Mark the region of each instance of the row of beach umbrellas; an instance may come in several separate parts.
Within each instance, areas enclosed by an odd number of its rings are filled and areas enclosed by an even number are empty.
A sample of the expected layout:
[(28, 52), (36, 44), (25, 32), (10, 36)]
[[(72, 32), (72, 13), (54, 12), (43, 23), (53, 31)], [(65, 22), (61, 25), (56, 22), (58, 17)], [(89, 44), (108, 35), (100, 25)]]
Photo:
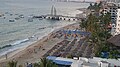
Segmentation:
[(86, 35), (90, 35), (92, 33), (88, 32), (83, 31), (85, 32), (78, 30), (63, 30), (63, 33), (66, 34), (75, 34)]

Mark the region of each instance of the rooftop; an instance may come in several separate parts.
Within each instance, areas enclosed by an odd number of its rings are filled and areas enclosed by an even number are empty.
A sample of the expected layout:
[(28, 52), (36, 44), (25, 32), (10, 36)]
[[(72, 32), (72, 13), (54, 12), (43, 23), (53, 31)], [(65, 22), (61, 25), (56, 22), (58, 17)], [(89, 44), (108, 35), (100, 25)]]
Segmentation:
[(87, 63), (85, 62), (81, 65), (85, 66), (94, 67), (98, 67), (98, 64), (96, 63)]
[(108, 38), (108, 41), (116, 46), (119, 46), (120, 48), (120, 34), (119, 35), (115, 35), (115, 36), (110, 38), (109, 40)]

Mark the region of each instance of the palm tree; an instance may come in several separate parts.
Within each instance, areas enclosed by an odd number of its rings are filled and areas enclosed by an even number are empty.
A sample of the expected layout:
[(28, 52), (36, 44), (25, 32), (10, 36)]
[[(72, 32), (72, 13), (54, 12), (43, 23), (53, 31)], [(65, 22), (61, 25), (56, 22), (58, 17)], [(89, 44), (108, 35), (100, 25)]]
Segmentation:
[(91, 2), (90, 5), (87, 9), (91, 9), (89, 10), (93, 9), (93, 6)]
[(57, 65), (52, 62), (52, 61), (45, 58), (42, 58), (40, 62), (39, 61), (40, 67), (59, 67)]
[(81, 29), (87, 29), (87, 23), (83, 18), (79, 24), (80, 28)]
[(94, 4), (93, 6), (91, 2), (90, 5), (88, 8), (89, 10), (93, 10), (92, 9), (96, 11), (94, 12), (99, 12), (99, 11), (102, 7), (102, 2), (98, 3), (94, 3)]
[(36, 67), (40, 67), (40, 64), (38, 63), (34, 63), (33, 66)]
[[(97, 17), (96, 15), (92, 14), (88, 15), (87, 19), (81, 22), (80, 25), (81, 27), (86, 29), (86, 31), (91, 33), (91, 35), (88, 39), (88, 42), (93, 45), (94, 45), (93, 53), (97, 55), (98, 56), (100, 56), (101, 52), (104, 51), (109, 51), (109, 45), (108, 47), (109, 43), (108, 44), (107, 39), (111, 36), (108, 29), (107, 28), (109, 24), (110, 20), (111, 22), (111, 17), (110, 13), (104, 14), (106, 15), (102, 14), (102, 15)], [(102, 8), (102, 3), (100, 2), (99, 4), (95, 3), (94, 5), (90, 4), (91, 5), (87, 8), (89, 9), (93, 9), (96, 11), (94, 12), (99, 12), (100, 8)], [(98, 22), (100, 23), (97, 23)], [(111, 58), (111, 55), (110, 56)]]
[(17, 61), (11, 61), (9, 62), (8, 63), (8, 67), (17, 67)]

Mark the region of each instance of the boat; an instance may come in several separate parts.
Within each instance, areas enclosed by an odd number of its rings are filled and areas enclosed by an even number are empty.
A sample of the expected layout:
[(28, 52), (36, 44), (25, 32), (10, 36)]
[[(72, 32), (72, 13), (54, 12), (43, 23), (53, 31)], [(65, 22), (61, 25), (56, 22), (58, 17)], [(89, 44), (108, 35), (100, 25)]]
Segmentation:
[(10, 19), (9, 22), (15, 22), (15, 20), (14, 19)]
[(34, 19), (30, 18), (29, 17), (28, 22), (33, 22), (33, 20)]
[(21, 18), (17, 17), (16, 16), (15, 20), (19, 20)]
[(20, 14), (22, 15), (19, 15), (20, 18), (24, 18), (24, 15)]

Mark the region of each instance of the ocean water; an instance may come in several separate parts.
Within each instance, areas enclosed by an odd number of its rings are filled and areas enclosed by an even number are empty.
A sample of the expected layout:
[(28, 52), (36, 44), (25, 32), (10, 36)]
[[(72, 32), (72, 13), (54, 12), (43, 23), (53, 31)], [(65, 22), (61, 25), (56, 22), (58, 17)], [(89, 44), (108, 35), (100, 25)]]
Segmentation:
[[(64, 2), (55, 2), (48, 0), (0, 0), (0, 14), (4, 14), (4, 16), (2, 17), (0, 17), (0, 47), (5, 47), (4, 49), (0, 49), (0, 55), (3, 55), (14, 50), (21, 48), (24, 46), (28, 46), (29, 44), (34, 42), (51, 32), (56, 29), (67, 25), (69, 24), (76, 23), (74, 22), (62, 21), (58, 21), (44, 20), (46, 19), (41, 20), (37, 19), (33, 19), (33, 22), (28, 22), (29, 16), (34, 15), (41, 15), (50, 14), (50, 11), (53, 4), (57, 10), (57, 14), (62, 15), (70, 16), (74, 16), (79, 13), (82, 13), (79, 11), (75, 9), (82, 8), (84, 8), (89, 6), (89, 4), (85, 3), (80, 3)], [(16, 19), (14, 18), (19, 17), (19, 15), (23, 15), (24, 17), (17, 20), (14, 21), (16, 22), (9, 22), (10, 19)], [(10, 46), (11, 45), (13, 46)]]

